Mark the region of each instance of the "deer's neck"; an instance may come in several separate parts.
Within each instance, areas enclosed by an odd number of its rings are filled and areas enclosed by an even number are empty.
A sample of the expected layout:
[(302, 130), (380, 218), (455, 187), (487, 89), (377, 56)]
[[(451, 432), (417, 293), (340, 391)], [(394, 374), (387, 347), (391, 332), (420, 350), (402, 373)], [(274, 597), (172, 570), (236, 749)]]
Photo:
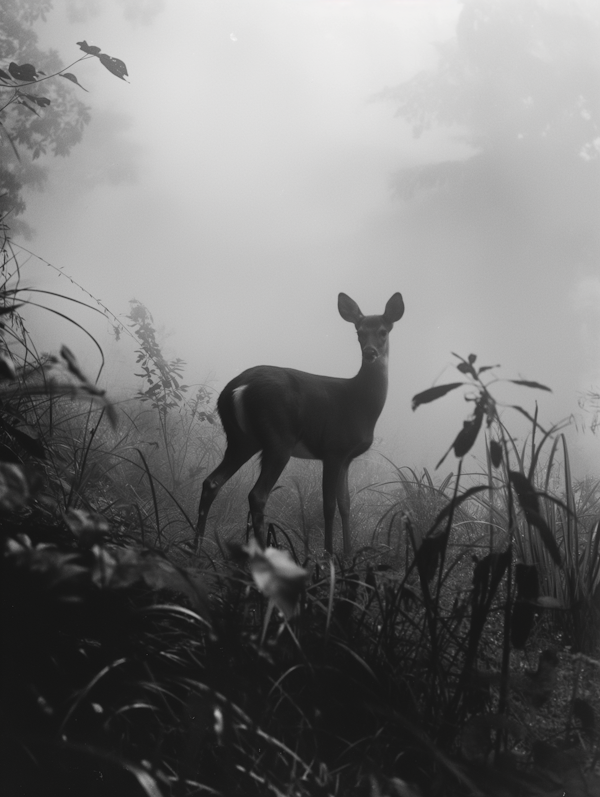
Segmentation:
[(364, 360), (358, 373), (351, 381), (352, 385), (353, 400), (356, 401), (356, 408), (360, 407), (362, 411), (367, 414), (374, 424), (381, 413), (386, 400), (388, 387), (388, 368), (387, 357), (382, 357), (372, 362)]

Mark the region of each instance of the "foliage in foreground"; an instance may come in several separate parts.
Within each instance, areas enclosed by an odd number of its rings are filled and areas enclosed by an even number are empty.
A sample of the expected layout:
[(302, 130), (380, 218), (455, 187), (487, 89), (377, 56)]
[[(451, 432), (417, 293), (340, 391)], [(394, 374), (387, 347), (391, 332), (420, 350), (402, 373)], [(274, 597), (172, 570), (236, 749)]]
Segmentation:
[[(553, 605), (540, 562), (513, 562), (518, 537), (537, 534), (551, 569), (564, 558), (524, 464), (508, 467), (515, 453), (503, 427), (489, 448), (491, 468), (506, 468), (498, 492), (505, 497), (502, 511), (495, 497), (486, 553), (468, 564), (469, 546), (455, 553), (450, 544), (469, 504), (496, 490), (492, 482), (459, 491), (459, 479), (438, 492), (431, 520), (421, 531), (408, 509), (409, 481), (404, 482), (405, 501), (389, 517), (386, 546), (368, 546), (350, 562), (306, 561), (307, 572), (282, 552), (232, 546), (225, 560), (203, 560), (202, 566), (176, 566), (161, 550), (160, 517), (151, 549), (89, 510), (99, 485), (79, 471), (72, 506), (49, 502), (31, 474), (49, 473), (44, 451), (52, 452), (51, 439), (25, 445), (5, 412), (15, 405), (4, 401), (4, 455), (14, 459), (2, 465), (2, 585), (3, 591), (2, 730), (5, 793), (45, 795), (72, 790), (97, 795), (110, 793), (260, 795), (357, 795), (548, 794), (569, 788), (572, 795), (590, 795), (597, 782), (590, 767), (598, 743), (589, 671), (597, 673), (597, 660), (579, 655), (561, 717), (540, 723), (541, 714), (554, 699), (565, 654), (549, 645), (529, 671), (520, 670), (515, 649), (526, 647), (536, 633), (535, 615)], [(467, 451), (486, 419), (497, 420), (488, 387), (480, 383), (473, 414), (457, 438)], [(37, 400), (56, 383), (42, 381), (37, 394), (26, 394), (24, 382), (18, 382), (22, 402)], [(72, 391), (88, 397), (83, 378), (79, 368)], [(548, 495), (542, 498), (572, 517), (573, 509)], [(167, 435), (169, 410), (155, 404)], [(597, 545), (598, 528), (585, 538)]]
[[(476, 357), (458, 358), (461, 380), (416, 395), (415, 407), (466, 386), (473, 411), (451, 446), (461, 461), (485, 427), (488, 434), (488, 473), (481, 483), (465, 486), (459, 475), (440, 484), (398, 468), (398, 490), (366, 545), (349, 561), (331, 561), (312, 555), (297, 562), (293, 535), (270, 530), (291, 552), (232, 544), (191, 563), (177, 539), (192, 524), (176, 491), (190, 488), (172, 431), (188, 412), (206, 429), (211, 428), (205, 394), (186, 404), (179, 360), (163, 357), (147, 310), (135, 302), (130, 318), (137, 332), (148, 420), (115, 431), (121, 446), (102, 447), (114, 408), (66, 348), (59, 358), (37, 357), (19, 315), (20, 293), (3, 285), (4, 343), (0, 362), (0, 478), (2, 621), (2, 793), (49, 796), (56, 793), (178, 795), (400, 795), (404, 796), (592, 794), (598, 783), (592, 768), (598, 759), (598, 650), (589, 632), (597, 612), (599, 535), (594, 488), (557, 498), (550, 487), (560, 438), (544, 431), (533, 415), (531, 444), (519, 449), (505, 426)], [(131, 431), (157, 434), (157, 444), (144, 449)], [(560, 631), (581, 644), (575, 657), (563, 648)], [(544, 477), (539, 465), (545, 444), (552, 446)]]

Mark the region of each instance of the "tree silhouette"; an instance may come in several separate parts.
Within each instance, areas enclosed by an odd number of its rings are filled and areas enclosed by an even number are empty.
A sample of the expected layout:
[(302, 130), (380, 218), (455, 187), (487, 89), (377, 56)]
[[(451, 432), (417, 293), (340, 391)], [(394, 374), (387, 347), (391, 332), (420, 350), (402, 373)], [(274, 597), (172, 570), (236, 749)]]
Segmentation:
[[(3, 73), (0, 82), (0, 106), (4, 111), (0, 117), (0, 219), (11, 213), (11, 223), (14, 227), (14, 217), (23, 213), (26, 207), (21, 193), (24, 186), (42, 188), (46, 179), (46, 168), (35, 162), (45, 153), (65, 157), (81, 139), (85, 127), (90, 120), (89, 108), (76, 94), (69, 80), (46, 80), (39, 87), (35, 85), (36, 79), (27, 82), (28, 74), (11, 71), (9, 65), (33, 65), (37, 78), (58, 72), (65, 67), (55, 50), (41, 50), (38, 46), (38, 38), (31, 25), (52, 8), (52, 1), (4, 0), (0, 22), (0, 64)], [(17, 102), (12, 101), (12, 85), (16, 82), (21, 83), (21, 91), (29, 96), (23, 97)]]
[[(16, 216), (23, 213), (26, 206), (21, 194), (24, 186), (42, 188), (46, 178), (46, 168), (34, 163), (43, 154), (66, 156), (82, 137), (84, 128), (90, 120), (89, 108), (73, 93), (77, 90), (88, 91), (80, 84), (76, 75), (66, 70), (82, 60), (96, 59), (116, 77), (125, 80), (127, 69), (124, 62), (105, 53), (97, 46), (88, 44), (85, 40), (77, 43), (83, 53), (68, 68), (63, 64), (54, 50), (43, 52), (37, 45), (38, 37), (31, 29), (32, 24), (52, 8), (52, 0), (4, 0), (0, 26), (0, 221), (10, 214)], [(21, 225), (21, 231), (26, 231), (26, 225)]]
[(472, 151), (471, 157), (460, 160), (450, 160), (404, 170), (396, 176), (395, 187), (401, 196), (408, 198), (421, 189), (454, 185), (479, 173), (484, 163), (502, 164), (507, 175), (513, 166), (514, 176), (519, 184), (520, 164), (525, 164), (527, 175), (550, 168), (557, 175), (564, 169), (577, 172), (577, 179), (597, 180), (600, 151), (600, 8), (591, 0), (464, 0), (454, 39), (439, 45), (439, 62), (434, 70), (421, 72), (410, 80), (379, 95), (397, 104), (397, 115), (409, 122), (416, 138), (437, 126), (445, 126), (464, 139)]

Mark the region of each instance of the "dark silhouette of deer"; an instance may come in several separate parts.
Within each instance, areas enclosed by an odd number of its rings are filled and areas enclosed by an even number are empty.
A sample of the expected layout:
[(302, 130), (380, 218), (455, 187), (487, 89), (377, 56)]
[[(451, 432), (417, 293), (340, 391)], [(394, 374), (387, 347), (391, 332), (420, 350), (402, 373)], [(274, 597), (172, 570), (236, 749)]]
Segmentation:
[(223, 484), (256, 453), (262, 453), (260, 474), (248, 497), (253, 529), (259, 543), (263, 544), (264, 511), (268, 496), (291, 457), (318, 459), (323, 461), (324, 546), (327, 552), (333, 552), (333, 529), (336, 501), (341, 515), (344, 554), (351, 552), (348, 470), (351, 461), (371, 447), (376, 422), (385, 404), (388, 386), (388, 370), (389, 332), (404, 313), (404, 303), (400, 293), (395, 293), (387, 303), (383, 315), (364, 316), (356, 303), (344, 293), (339, 293), (338, 308), (343, 319), (355, 325), (362, 354), (362, 364), (357, 374), (351, 379), (316, 375), (289, 368), (258, 366), (246, 370), (228, 383), (219, 396), (217, 407), (227, 438), (227, 446), (222, 462), (204, 481), (194, 542), (195, 549), (204, 535), (209, 509)]

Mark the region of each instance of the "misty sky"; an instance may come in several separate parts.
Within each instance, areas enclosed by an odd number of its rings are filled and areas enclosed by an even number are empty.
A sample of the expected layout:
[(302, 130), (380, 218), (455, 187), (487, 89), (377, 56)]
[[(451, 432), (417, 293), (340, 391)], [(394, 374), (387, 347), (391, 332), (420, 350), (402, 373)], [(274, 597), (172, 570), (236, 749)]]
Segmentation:
[[(474, 192), (401, 201), (392, 194), (392, 174), (406, 167), (468, 156), (471, 151), (458, 130), (440, 127), (415, 140), (407, 121), (395, 117), (394, 103), (372, 98), (438, 63), (438, 43), (453, 39), (462, 5), (454, 0), (74, 0), (64, 1), (38, 27), (41, 46), (57, 48), (66, 64), (78, 57), (77, 41), (84, 39), (127, 63), (130, 83), (119, 81), (94, 60), (75, 66), (93, 117), (83, 141), (66, 160), (53, 159), (46, 192), (28, 195), (26, 219), (36, 231), (33, 239), (21, 243), (68, 274), (122, 318), (134, 297), (147, 305), (164, 334), (166, 351), (187, 361), (186, 382), (209, 382), (217, 390), (244, 367), (266, 363), (340, 376), (353, 376), (361, 361), (354, 330), (337, 315), (337, 292), (348, 292), (366, 313), (380, 313), (395, 290), (403, 294), (407, 313), (392, 332), (388, 402), (378, 426), (379, 447), (401, 465), (433, 467), (454, 437), (469, 409), (459, 397), (411, 411), (410, 396), (434, 384), (456, 379), (451, 352), (478, 354), (481, 362), (501, 364), (500, 376), (540, 380), (554, 389), (552, 396), (523, 390), (506, 394), (531, 410), (537, 397), (545, 425), (577, 412), (578, 394), (600, 384), (600, 275), (598, 240), (579, 210), (558, 224), (552, 197), (553, 183), (530, 182), (517, 202), (503, 190), (503, 164), (497, 163)], [(87, 313), (76, 317), (100, 337), (109, 361), (103, 383), (116, 392), (135, 370), (129, 342), (117, 344), (108, 335), (110, 324)], [(600, 438), (588, 432), (572, 436), (578, 473), (599, 472)], [(23, 270), (25, 281), (82, 298), (67, 282), (31, 259)], [(81, 334), (62, 325), (52, 334), (69, 345), (94, 372), (99, 358)]]

